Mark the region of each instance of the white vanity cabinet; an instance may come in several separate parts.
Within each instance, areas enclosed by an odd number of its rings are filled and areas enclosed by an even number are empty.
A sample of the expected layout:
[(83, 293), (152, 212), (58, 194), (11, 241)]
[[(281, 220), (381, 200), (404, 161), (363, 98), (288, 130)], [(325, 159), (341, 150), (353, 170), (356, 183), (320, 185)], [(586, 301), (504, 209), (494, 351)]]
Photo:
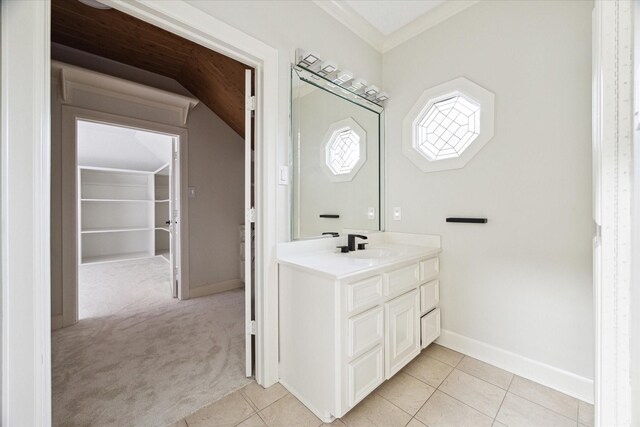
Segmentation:
[(438, 248), (433, 253), (387, 263), (343, 276), (332, 276), (306, 267), (281, 262), (279, 267), (280, 321), (280, 334), (279, 371), (281, 383), (302, 402), (326, 423), (341, 417), (381, 384), (394, 375), (419, 354), (421, 350), (440, 335), (438, 266)]

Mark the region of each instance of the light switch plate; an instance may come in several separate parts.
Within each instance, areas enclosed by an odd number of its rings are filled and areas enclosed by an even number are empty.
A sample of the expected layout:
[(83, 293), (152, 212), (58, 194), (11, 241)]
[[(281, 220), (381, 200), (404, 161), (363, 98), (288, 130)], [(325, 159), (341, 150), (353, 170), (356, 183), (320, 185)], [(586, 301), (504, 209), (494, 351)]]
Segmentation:
[(393, 210), (393, 220), (400, 221), (402, 216), (401, 209), (400, 207), (394, 207)]
[(367, 213), (369, 221), (370, 220), (374, 220), (375, 218), (375, 208), (373, 207), (369, 207), (368, 209), (368, 213)]
[(278, 183), (280, 185), (288, 185), (289, 183), (289, 167), (287, 166), (280, 166), (279, 170)]
[(196, 188), (194, 187), (188, 187), (188, 198), (195, 198), (196, 196)]

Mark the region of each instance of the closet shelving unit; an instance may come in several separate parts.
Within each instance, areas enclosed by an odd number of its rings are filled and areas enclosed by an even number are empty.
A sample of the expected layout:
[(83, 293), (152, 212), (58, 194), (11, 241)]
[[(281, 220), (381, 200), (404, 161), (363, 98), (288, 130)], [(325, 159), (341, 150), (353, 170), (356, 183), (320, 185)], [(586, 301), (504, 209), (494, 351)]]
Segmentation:
[[(158, 244), (168, 250), (169, 246), (160, 244), (169, 238), (168, 227), (165, 223), (166, 236), (157, 238), (158, 211), (165, 211), (168, 219), (168, 203), (157, 203), (156, 175), (160, 170), (155, 172), (97, 167), (79, 167), (79, 192), (80, 196), (78, 209), (80, 230), (80, 262), (84, 264), (144, 258), (159, 255), (157, 248)], [(155, 205), (165, 205), (167, 209), (158, 209)], [(166, 197), (168, 200), (168, 186)], [(168, 175), (166, 181), (168, 185)]]
[(171, 215), (169, 179), (170, 177), (170, 170), (169, 163), (157, 171), (154, 175), (154, 193), (155, 201), (154, 205), (155, 211), (155, 245), (154, 247), (155, 255), (164, 257), (169, 262), (170, 250), (170, 227)]

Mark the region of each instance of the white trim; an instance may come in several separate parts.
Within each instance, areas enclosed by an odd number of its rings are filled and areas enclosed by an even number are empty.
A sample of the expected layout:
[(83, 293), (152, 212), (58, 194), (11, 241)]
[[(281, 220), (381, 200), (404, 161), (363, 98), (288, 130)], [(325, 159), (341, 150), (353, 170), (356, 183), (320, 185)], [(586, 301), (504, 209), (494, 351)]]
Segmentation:
[(255, 117), (256, 147), (255, 151), (256, 167), (255, 179), (257, 220), (256, 221), (256, 381), (266, 388), (278, 381), (278, 302), (276, 248), (278, 232), (277, 225), (278, 127), (278, 50), (238, 30), (224, 22), (182, 1), (146, 1), (132, 2), (125, 0), (101, 0), (109, 6), (249, 65), (255, 68), (257, 105)]
[(383, 52), (383, 47), (385, 39), (385, 35), (359, 14), (344, 1), (336, 0), (312, 0), (315, 4), (355, 34), (380, 52)]
[(442, 328), (441, 334), (436, 343), (510, 372), (592, 404), (594, 399), (593, 390), (593, 380), (575, 374), (491, 345), (456, 333)]
[(190, 289), (190, 298), (196, 298), (214, 294), (231, 290), (236, 289), (242, 288), (244, 283), (239, 279), (234, 279), (195, 287)]
[(479, 0), (458, 0), (454, 1), (445, 1), (440, 5), (417, 18), (413, 21), (390, 34), (385, 39), (382, 48), (382, 53), (385, 53), (426, 31), (430, 29), (479, 2)]
[(632, 188), (633, 98), (633, 18), (631, 0), (602, 1), (596, 0), (593, 19), (593, 130), (594, 218), (599, 231), (594, 239), (594, 291), (596, 338), (595, 384), (595, 426), (631, 426), (632, 408), (638, 404), (632, 399), (630, 334), (632, 314), (631, 285)]
[(74, 89), (91, 92), (98, 95), (107, 96), (151, 107), (157, 109), (161, 109), (179, 113), (180, 121), (182, 126), (186, 125), (189, 112), (199, 103), (198, 99), (177, 94), (97, 72), (74, 66), (57, 61), (51, 61), (52, 78), (60, 82), (59, 98), (63, 104), (73, 104), (73, 95)]
[(50, 335), (51, 331), (50, 294), (50, 163), (50, 0), (34, 1), (0, 1), (1, 60), (1, 95), (0, 196), (1, 222), (2, 333), (2, 392), (1, 425), (6, 426), (49, 426), (51, 422), (51, 361)]
[(346, 3), (340, 0), (313, 0), (315, 4), (355, 34), (381, 53), (385, 53), (422, 33), (479, 2), (479, 0), (466, 0), (446, 1), (390, 34), (385, 35)]
[[(78, 320), (78, 267), (81, 263), (79, 251), (80, 244), (78, 239), (81, 234), (79, 230), (78, 205), (78, 172), (81, 168), (77, 164), (76, 121), (83, 120), (142, 129), (170, 135), (179, 138), (180, 156), (180, 191), (181, 195), (180, 218), (180, 261), (179, 276), (180, 288), (177, 295), (181, 299), (189, 299), (188, 205), (188, 134), (185, 128), (178, 127), (71, 106), (63, 104), (61, 121), (62, 147), (62, 243), (62, 314), (64, 327), (75, 324)], [(152, 175), (153, 172), (140, 172), (125, 170), (127, 172)], [(105, 168), (90, 167), (90, 169), (101, 170)]]

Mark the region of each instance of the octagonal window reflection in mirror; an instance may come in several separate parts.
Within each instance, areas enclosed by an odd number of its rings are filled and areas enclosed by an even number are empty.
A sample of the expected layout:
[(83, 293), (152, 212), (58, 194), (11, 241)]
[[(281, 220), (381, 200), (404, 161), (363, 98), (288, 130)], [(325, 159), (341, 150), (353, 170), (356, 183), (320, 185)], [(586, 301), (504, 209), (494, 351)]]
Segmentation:
[(330, 180), (338, 182), (343, 181), (351, 181), (357, 173), (366, 160), (366, 133), (351, 117), (335, 123), (330, 126), (324, 137), (325, 145), (325, 170)]

